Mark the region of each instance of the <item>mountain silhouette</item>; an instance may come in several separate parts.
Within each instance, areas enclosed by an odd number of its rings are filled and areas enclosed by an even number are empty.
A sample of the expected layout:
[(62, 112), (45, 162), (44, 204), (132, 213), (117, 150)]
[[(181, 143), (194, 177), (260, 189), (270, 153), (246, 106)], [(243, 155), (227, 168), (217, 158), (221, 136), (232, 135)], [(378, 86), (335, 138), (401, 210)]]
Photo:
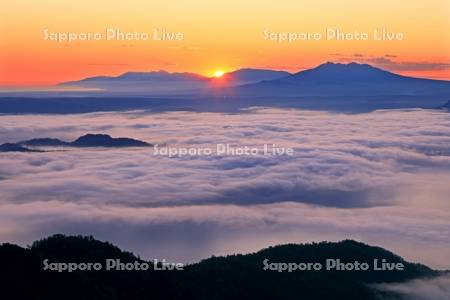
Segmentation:
[(32, 152), (38, 150), (26, 148), (29, 147), (108, 147), (112, 148), (117, 147), (151, 147), (152, 144), (142, 141), (134, 139), (122, 137), (120, 138), (114, 138), (106, 134), (86, 134), (76, 139), (75, 141), (69, 142), (62, 141), (54, 138), (38, 138), (21, 141), (17, 143), (7, 143), (0, 145), (0, 152)]
[(372, 66), (368, 64), (359, 64), (354, 62), (347, 64), (327, 62), (318, 66), (315, 68), (299, 72), (285, 78), (280, 79), (281, 81), (293, 83), (316, 83), (320, 84), (337, 83), (343, 83), (341, 84), (364, 82), (370, 83), (377, 82), (384, 82), (387, 80), (395, 80), (408, 79), (406, 77), (383, 70)]
[(380, 95), (423, 97), (426, 96), (443, 98), (450, 97), (450, 81), (437, 80), (409, 77), (400, 75), (371, 66), (367, 64), (351, 63), (347, 64), (327, 62), (314, 68), (302, 71), (282, 78), (250, 84), (235, 88), (231, 92), (234, 94), (258, 96), (266, 95), (287, 96), (347, 96), (356, 97)]
[[(398, 256), (384, 249), (349, 240), (335, 243), (326, 242), (307, 244), (289, 244), (267, 248), (253, 254), (213, 257), (184, 267), (183, 271), (155, 271), (151, 268), (145, 271), (105, 271), (105, 259), (119, 259), (123, 263), (144, 262), (144, 260), (109, 243), (96, 240), (92, 237), (55, 235), (35, 242), (26, 249), (12, 244), (0, 244), (0, 280), (2, 284), (2, 297), (9, 299), (95, 299), (238, 299), (255, 299), (354, 300), (372, 300), (379, 299), (380, 293), (388, 299), (401, 299), (392, 292), (381, 292), (370, 285), (377, 283), (404, 282), (408, 280), (436, 276), (440, 273), (420, 264), (409, 263)], [(264, 261), (275, 262), (317, 262), (325, 265), (325, 259), (339, 259), (344, 263), (358, 261), (372, 264), (374, 259), (385, 260), (391, 263), (403, 263), (404, 271), (375, 271), (371, 269), (367, 271), (335, 271), (331, 270), (283, 272), (264, 270)], [(51, 262), (66, 262), (75, 263), (98, 262), (103, 265), (103, 270), (87, 271), (62, 272), (43, 270), (43, 262), (46, 258)]]
[(32, 139), (18, 142), (17, 144), (19, 145), (31, 147), (35, 147), (46, 146), (50, 147), (65, 146), (70, 146), (70, 142), (65, 142), (55, 138), (34, 138), (36, 139)]
[(158, 71), (156, 72), (128, 72), (114, 78), (114, 79), (118, 81), (122, 80), (139, 81), (194, 81), (198, 80), (202, 81), (208, 80), (208, 78), (198, 74), (185, 72), (183, 73), (170, 73), (166, 71)]
[(74, 141), (69, 144), (70, 146), (75, 147), (147, 147), (152, 145), (149, 143), (129, 138), (112, 138), (111, 136), (104, 134), (87, 134), (80, 137)]
[(126, 92), (133, 93), (137, 92), (158, 93), (165, 93), (185, 91), (193, 91), (206, 89), (212, 86), (220, 85), (221, 86), (233, 86), (258, 82), (264, 80), (271, 80), (284, 77), (290, 75), (288, 72), (259, 69), (250, 69), (248, 68), (226, 73), (220, 78), (209, 78), (198, 74), (190, 73), (170, 73), (165, 71), (147, 72), (128, 72), (115, 77), (113, 76), (99, 76), (86, 78), (78, 81), (65, 82), (60, 84), (62, 86), (74, 86), (82, 88), (97, 88), (112, 92)]
[(107, 92), (133, 94), (140, 93), (150, 94), (155, 93), (157, 94), (162, 93), (164, 94), (199, 89), (203, 88), (208, 85), (209, 78), (193, 73), (171, 73), (164, 71), (156, 71), (152, 72), (127, 72), (117, 76), (99, 76), (86, 78), (78, 81), (64, 82), (59, 84), (59, 86), (93, 89), (99, 89)]
[(29, 149), (18, 144), (10, 143), (5, 143), (0, 145), (0, 152), (36, 152), (36, 150)]
[(102, 76), (90, 78), (76, 82), (79, 87), (90, 87), (96, 90), (82, 91), (50, 92), (7, 94), (0, 98), (0, 113), (53, 113), (57, 114), (84, 113), (102, 111), (149, 110), (161, 112), (167, 111), (238, 112), (245, 108), (257, 106), (351, 112), (367, 112), (380, 109), (421, 108), (435, 109), (443, 106), (450, 98), (450, 81), (436, 80), (402, 76), (367, 64), (351, 63), (346, 64), (327, 62), (316, 67), (293, 74), (280, 71), (249, 69), (243, 69), (228, 73), (219, 78), (208, 78), (190, 73), (170, 73), (162, 71), (145, 73), (131, 72), (115, 77)]
[(82, 83), (102, 83), (113, 82), (117, 83), (123, 81), (123, 82), (130, 81), (140, 81), (157, 82), (174, 81), (172, 82), (181, 81), (205, 81), (209, 78), (196, 74), (192, 73), (171, 73), (164, 71), (154, 71), (152, 72), (127, 72), (122, 74), (118, 76), (98, 76), (86, 78), (78, 81), (74, 81), (61, 83), (61, 85), (70, 85)]
[(289, 73), (284, 71), (280, 71), (261, 69), (244, 68), (234, 71), (226, 73), (221, 77), (215, 80), (221, 80), (225, 79), (227, 81), (231, 81), (237, 84), (253, 83), (262, 81), (267, 80), (273, 80), (282, 78), (292, 75)]

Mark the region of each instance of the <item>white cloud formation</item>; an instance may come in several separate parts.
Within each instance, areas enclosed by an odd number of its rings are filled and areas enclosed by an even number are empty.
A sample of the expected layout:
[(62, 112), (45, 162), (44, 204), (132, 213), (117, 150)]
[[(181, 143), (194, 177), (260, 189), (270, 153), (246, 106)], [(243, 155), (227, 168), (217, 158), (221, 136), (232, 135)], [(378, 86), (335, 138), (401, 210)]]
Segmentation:
[(252, 109), (239, 114), (176, 112), (154, 114), (142, 112), (102, 113), (75, 115), (0, 116), (0, 143), (39, 137), (55, 137), (70, 141), (85, 133), (108, 133), (115, 137), (124, 136), (176, 147), (213, 147), (218, 143), (242, 146), (261, 146), (266, 143), (295, 148), (294, 156), (206, 156), (174, 158), (153, 156), (152, 149), (82, 149), (37, 153), (0, 153), (0, 240), (25, 243), (55, 232), (94, 234), (145, 256), (164, 255), (187, 260), (197, 260), (210, 255), (253, 250), (275, 243), (353, 238), (387, 247), (408, 258), (441, 267), (450, 267), (450, 204), (448, 200), (450, 176), (450, 113), (429, 110), (393, 110), (351, 115), (308, 111), (272, 109)]
[(450, 275), (444, 275), (439, 277), (428, 279), (413, 280), (405, 283), (385, 284), (378, 285), (377, 288), (383, 291), (394, 293), (401, 296), (405, 299), (412, 300), (446, 300), (450, 299)]

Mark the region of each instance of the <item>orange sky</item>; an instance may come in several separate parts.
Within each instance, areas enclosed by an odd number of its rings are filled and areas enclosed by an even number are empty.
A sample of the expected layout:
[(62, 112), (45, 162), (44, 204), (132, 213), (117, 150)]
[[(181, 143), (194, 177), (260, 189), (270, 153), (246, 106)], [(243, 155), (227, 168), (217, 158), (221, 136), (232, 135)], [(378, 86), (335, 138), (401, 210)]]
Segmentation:
[[(147, 1), (143, 0), (113, 1), (102, 0), (96, 1), (17, 0), (3, 3), (0, 12), (0, 86), (44, 86), (94, 75), (116, 75), (128, 71), (144, 71), (159, 70), (195, 72), (210, 76), (218, 69), (226, 71), (247, 67), (280, 69), (292, 72), (311, 67), (326, 61), (353, 61), (366, 62), (402, 74), (444, 79), (450, 79), (450, 1), (445, 0), (375, 1), (365, 2), (353, 0), (295, 0), (260, 0), (256, 1), (228, 0), (224, 1), (182, 0)], [(100, 40), (64, 42), (44, 40), (44, 29), (58, 33), (70, 32), (79, 33), (89, 32), (105, 34), (106, 28), (117, 28), (123, 32), (145, 32), (150, 34), (148, 41), (107, 41), (105, 36)], [(305, 32), (322, 34), (322, 39), (318, 41), (277, 42), (264, 39), (264, 30), (274, 33), (278, 32), (291, 33)], [(366, 32), (370, 34), (369, 40), (351, 41), (326, 40), (325, 33), (327, 28), (339, 29), (346, 32)], [(180, 41), (153, 41), (153, 28), (164, 28), (171, 32), (181, 32), (185, 38)], [(404, 36), (401, 41), (374, 41), (373, 30), (377, 28), (385, 28), (391, 32), (401, 32)]]

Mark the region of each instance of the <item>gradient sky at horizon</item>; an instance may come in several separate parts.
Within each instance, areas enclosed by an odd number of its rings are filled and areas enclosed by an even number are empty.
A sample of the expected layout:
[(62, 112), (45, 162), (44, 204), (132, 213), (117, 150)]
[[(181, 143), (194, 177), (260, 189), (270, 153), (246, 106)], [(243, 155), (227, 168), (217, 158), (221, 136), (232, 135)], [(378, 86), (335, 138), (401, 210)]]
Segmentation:
[[(245, 67), (278, 69), (294, 72), (317, 65), (325, 61), (349, 62), (354, 61), (368, 63), (400, 74), (450, 80), (450, 0), (428, 0), (394, 1), (381, 0), (362, 3), (355, 0), (344, 1), (336, 0), (305, 0), (301, 1), (279, 0), (244, 1), (234, 0), (221, 1), (141, 0), (117, 1), (65, 1), (45, 0), (41, 1), (21, 0), (3, 3), (0, 12), (0, 86), (43, 86), (98, 75), (117, 75), (127, 71), (138, 71), (165, 70), (173, 72), (189, 71), (211, 76), (217, 70), (228, 71)], [(104, 32), (106, 28), (117, 28), (123, 31), (151, 32), (155, 28), (164, 28), (171, 32), (183, 32), (184, 41), (92, 41), (66, 42), (44, 41), (43, 29), (47, 29), (51, 32)], [(391, 32), (403, 32), (405, 38), (401, 41), (301, 41), (290, 43), (264, 40), (264, 29), (273, 32), (324, 32), (327, 28), (337, 28), (347, 32), (371, 32), (376, 28), (385, 28)]]

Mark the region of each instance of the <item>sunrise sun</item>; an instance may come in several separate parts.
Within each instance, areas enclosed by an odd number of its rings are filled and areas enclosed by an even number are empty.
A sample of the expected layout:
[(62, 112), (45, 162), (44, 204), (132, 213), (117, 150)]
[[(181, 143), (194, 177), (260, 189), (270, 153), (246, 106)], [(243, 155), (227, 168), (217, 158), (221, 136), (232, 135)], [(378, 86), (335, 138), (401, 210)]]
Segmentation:
[(214, 73), (214, 77), (219, 78), (223, 76), (224, 74), (224, 72), (220, 70), (216, 70)]

